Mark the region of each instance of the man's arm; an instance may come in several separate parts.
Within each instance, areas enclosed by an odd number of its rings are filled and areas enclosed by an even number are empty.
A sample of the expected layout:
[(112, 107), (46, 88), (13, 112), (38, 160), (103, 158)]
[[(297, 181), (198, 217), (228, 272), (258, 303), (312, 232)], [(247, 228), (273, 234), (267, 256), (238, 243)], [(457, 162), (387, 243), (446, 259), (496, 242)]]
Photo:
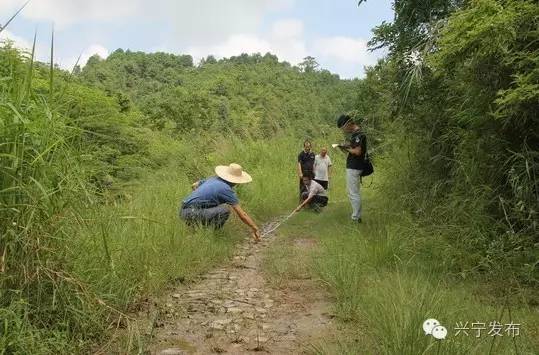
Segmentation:
[(350, 148), (350, 145), (349, 144), (339, 144), (338, 147), (343, 153), (347, 153), (349, 151), (346, 149)]
[(343, 152), (347, 152), (354, 155), (360, 156), (362, 153), (361, 143), (354, 146), (354, 144), (342, 144), (344, 145), (339, 145), (339, 147)]
[(362, 154), (362, 150), (360, 145), (358, 146), (353, 148), (351, 147), (346, 148), (347, 151), (351, 154), (359, 156)]
[(303, 176), (302, 167), (300, 162), (298, 162), (298, 173), (299, 177), (302, 177)]
[(259, 240), (260, 239), (260, 235), (259, 230), (257, 226), (250, 216), (243, 210), (239, 204), (237, 204), (232, 206), (233, 209), (237, 215), (242, 221), (244, 223), (250, 227), (252, 227), (251, 228), (253, 232), (253, 236), (255, 240)]
[(298, 212), (299, 211), (306, 205), (311, 201), (314, 196), (315, 195), (309, 195), (309, 197), (300, 204), (294, 211), (294, 212)]
[(197, 189), (204, 181), (205, 180), (199, 180), (197, 181), (191, 185), (191, 187), (193, 191)]
[(350, 145), (347, 150), (350, 154), (358, 156), (361, 156), (363, 153), (363, 147), (365, 146), (365, 142), (366, 138), (364, 135), (357, 135), (352, 141)]
[(327, 157), (328, 161), (328, 168), (327, 166), (328, 174), (328, 180), (329, 180), (331, 173), (332, 161), (330, 157), (329, 158), (329, 154)]

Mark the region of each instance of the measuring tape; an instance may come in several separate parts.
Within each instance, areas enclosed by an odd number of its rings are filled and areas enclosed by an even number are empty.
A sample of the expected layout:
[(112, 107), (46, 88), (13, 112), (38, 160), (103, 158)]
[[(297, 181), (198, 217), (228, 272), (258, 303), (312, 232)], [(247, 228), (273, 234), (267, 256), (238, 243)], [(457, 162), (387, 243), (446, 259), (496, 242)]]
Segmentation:
[(284, 223), (293, 216), (296, 212), (295, 210), (283, 219), (270, 228), (269, 230), (265, 231), (261, 234), (261, 238), (262, 238), (272, 233), (276, 230)]

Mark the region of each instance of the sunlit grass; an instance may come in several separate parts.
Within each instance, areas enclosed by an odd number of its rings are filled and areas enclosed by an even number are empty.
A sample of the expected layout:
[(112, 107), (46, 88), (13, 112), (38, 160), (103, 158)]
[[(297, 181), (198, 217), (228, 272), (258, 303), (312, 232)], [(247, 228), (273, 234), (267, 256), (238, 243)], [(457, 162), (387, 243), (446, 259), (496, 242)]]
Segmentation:
[[(341, 201), (345, 194), (342, 181), (337, 181), (331, 197), (339, 202), (331, 205), (320, 215), (310, 216), (305, 214), (291, 221), (282, 231), (287, 237), (306, 233), (317, 240), (320, 245), (313, 258), (313, 276), (319, 277), (329, 288), (336, 298), (335, 313), (346, 329), (340, 338), (312, 345), (312, 353), (331, 354), (335, 353), (352, 354), (372, 353), (395, 354), (535, 354), (539, 348), (537, 341), (538, 327), (537, 310), (520, 302), (517, 295), (513, 298), (495, 297), (492, 293), (493, 284), (487, 284), (479, 278), (467, 280), (455, 278), (447, 265), (453, 265), (452, 254), (443, 255), (448, 243), (436, 235), (431, 235), (414, 224), (407, 212), (392, 208), (376, 184), (363, 190), (364, 204), (364, 223), (360, 225), (353, 224), (349, 221), (347, 201)], [(449, 330), (448, 338), (439, 342), (423, 334), (422, 323), (428, 318), (436, 318)], [(488, 335), (488, 324), (495, 320), (503, 324), (520, 323), (520, 336), (493, 337)], [(477, 330), (468, 330), (469, 336), (456, 335), (455, 326), (467, 322), (469, 327), (476, 322), (486, 324), (481, 337), (476, 338)]]

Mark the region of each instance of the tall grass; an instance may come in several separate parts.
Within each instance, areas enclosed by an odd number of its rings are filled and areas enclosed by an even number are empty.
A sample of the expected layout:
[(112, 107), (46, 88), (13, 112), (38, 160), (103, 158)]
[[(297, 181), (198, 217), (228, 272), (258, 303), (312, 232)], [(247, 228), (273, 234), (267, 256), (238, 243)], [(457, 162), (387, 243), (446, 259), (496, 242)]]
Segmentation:
[[(306, 234), (318, 240), (320, 247), (311, 260), (313, 271), (335, 295), (335, 314), (344, 327), (341, 338), (326, 340), (312, 346), (313, 352), (328, 354), (338, 353), (347, 354), (379, 353), (384, 354), (533, 354), (539, 351), (537, 309), (522, 301), (523, 294), (496, 292), (496, 286), (479, 277), (465, 279), (457, 272), (459, 263), (452, 243), (445, 238), (449, 232), (424, 228), (402, 203), (391, 194), (387, 194), (385, 181), (395, 178), (386, 176), (391, 170), (388, 164), (399, 164), (403, 158), (397, 154), (389, 157), (378, 156), (377, 171), (372, 186), (368, 180), (363, 187), (364, 223), (358, 226), (349, 221), (349, 208), (344, 187), (343, 160), (338, 156), (332, 157), (335, 164), (336, 172), (330, 193), (330, 204), (321, 215), (303, 213), (292, 220), (281, 230), (285, 237), (291, 238)], [(436, 318), (448, 329), (449, 335), (445, 340), (438, 342), (423, 333), (422, 324), (427, 318)], [(493, 321), (520, 324), (520, 336), (493, 337), (488, 335), (488, 324)], [(477, 331), (469, 330), (469, 335), (456, 335), (455, 325), (467, 322), (470, 328), (474, 322), (487, 323), (480, 337), (476, 337)]]
[(253, 176), (253, 183), (237, 187), (244, 196), (245, 206), (248, 211), (252, 211), (256, 216), (264, 220), (270, 217), (287, 212), (294, 207), (288, 198), (297, 194), (297, 186), (293, 183), (297, 178), (297, 162), (296, 155), (301, 150), (302, 138), (289, 134), (282, 134), (268, 140), (243, 139), (232, 137), (224, 137), (216, 143), (217, 149), (210, 159), (213, 165), (236, 161), (242, 165)]
[[(0, 53), (1, 70), (0, 91), (0, 252), (0, 303), (5, 315), (2, 319), (3, 325), (0, 332), (0, 349), (9, 352), (21, 351), (22, 343), (36, 349), (62, 347), (74, 327), (71, 322), (72, 310), (61, 305), (84, 300), (79, 298), (78, 285), (62, 272), (62, 226), (64, 222), (62, 212), (80, 196), (84, 186), (78, 177), (81, 170), (76, 159), (77, 154), (69, 144), (75, 133), (68, 128), (63, 118), (58, 116), (45, 97), (32, 91), (32, 80), (40, 81), (32, 76), (34, 52), (26, 55), (27, 60), (21, 61), (19, 52), (8, 45)], [(46, 327), (53, 336), (43, 340), (41, 331), (34, 331), (32, 321), (37, 328)], [(59, 328), (68, 328), (67, 332), (60, 334)]]
[[(99, 312), (94, 311), (95, 317), (108, 319), (95, 326), (102, 327), (130, 320), (121, 312), (133, 303), (158, 293), (166, 286), (192, 281), (196, 276), (230, 256), (235, 242), (249, 236), (249, 230), (235, 217), (225, 226), (224, 230), (215, 232), (207, 229), (194, 229), (186, 227), (178, 218), (179, 203), (189, 192), (193, 179), (186, 176), (185, 166), (187, 155), (201, 148), (197, 145), (215, 145), (214, 153), (189, 159), (193, 171), (200, 178), (213, 175), (213, 167), (218, 164), (239, 163), (253, 176), (253, 183), (237, 188), (242, 207), (255, 217), (255, 221), (260, 225), (283, 211), (282, 201), (296, 187), (284, 182), (294, 179), (294, 159), (287, 163), (291, 169), (280, 169), (268, 174), (276, 165), (282, 167), (288, 153), (299, 141), (287, 136), (263, 142), (248, 141), (241, 144), (237, 139), (231, 138), (208, 142), (196, 142), (186, 138), (177, 153), (184, 152), (172, 165), (165, 169), (149, 174), (125, 193), (124, 201), (107, 206), (98, 206), (73, 213), (73, 223), (68, 233), (73, 236), (68, 242), (68, 255), (74, 274), (86, 284), (108, 305), (113, 305), (117, 312), (103, 306)], [(259, 159), (261, 153), (274, 148), (275, 159)], [(134, 341), (127, 350), (136, 351), (144, 349), (144, 339), (142, 343)], [(276, 192), (284, 188), (283, 194)]]
[(75, 212), (73, 218), (76, 222), (69, 232), (73, 237), (68, 241), (69, 249), (69, 258), (73, 264), (74, 272), (111, 301), (122, 307), (142, 296), (147, 296), (159, 289), (165, 284), (175, 280), (188, 281), (228, 255), (233, 244), (241, 235), (234, 226), (220, 233), (214, 233), (209, 230), (187, 228), (178, 218), (179, 199), (188, 193), (190, 184), (181, 172), (160, 171), (146, 177), (126, 195), (127, 201), (107, 206), (97, 206)]
[[(286, 183), (295, 173), (294, 158), (283, 167), (283, 156), (300, 144), (295, 139), (285, 136), (262, 142), (204, 133), (177, 141), (157, 132), (147, 132), (151, 143), (146, 154), (162, 163), (169, 162), (166, 168), (153, 172), (134, 161), (130, 162), (129, 168), (138, 169), (140, 179), (116, 188), (97, 191), (89, 182), (95, 168), (84, 164), (88, 152), (81, 148), (81, 135), (86, 132), (75, 124), (85, 118), (76, 117), (75, 121), (64, 115), (66, 104), (61, 96), (67, 90), (55, 91), (55, 87), (64, 83), (53, 78), (53, 70), (46, 76), (33, 74), (36, 69), (43, 70), (43, 65), (35, 65), (32, 52), (22, 61), (20, 52), (8, 46), (0, 51), (0, 119), (0, 315), (0, 353), (69, 353), (86, 352), (111, 335), (118, 324), (129, 324), (128, 308), (135, 302), (159, 292), (167, 285), (191, 281), (198, 275), (230, 256), (235, 243), (248, 235), (248, 230), (235, 218), (221, 231), (188, 228), (178, 219), (178, 210), (181, 199), (188, 195), (193, 180), (212, 175), (214, 165), (238, 162), (254, 177), (254, 183), (237, 189), (244, 208), (261, 224), (283, 210), (283, 196), (288, 196), (296, 188)], [(136, 351), (145, 348), (142, 343), (137, 342), (122, 351)]]
[[(356, 231), (341, 227), (349, 216), (343, 216), (341, 211), (329, 211), (322, 224), (327, 227), (318, 228), (317, 234), (322, 244), (322, 250), (315, 258), (315, 268), (336, 296), (335, 312), (337, 317), (355, 331), (355, 338), (362, 339), (361, 344), (370, 344), (370, 348), (366, 351), (353, 341), (341, 339), (339, 345), (349, 353), (418, 354), (424, 353), (463, 354), (532, 354), (537, 352), (539, 345), (535, 341), (537, 333), (537, 315), (531, 306), (524, 305), (516, 298), (496, 298), (485, 284), (454, 278), (444, 266), (443, 243), (437, 235), (430, 235), (420, 230), (407, 231), (402, 219), (379, 211), (380, 207), (374, 200), (379, 196), (373, 194), (365, 210), (365, 223)], [(495, 320), (504, 324), (512, 322), (521, 324), (521, 335), (513, 339), (508, 336), (497, 338), (489, 337), (484, 330), (481, 338), (475, 338), (476, 331), (469, 331), (470, 336), (456, 335), (455, 327), (458, 322), (467, 323), (469, 327), (476, 322), (488, 323)], [(436, 318), (449, 330), (449, 337), (443, 341), (439, 342), (423, 334), (422, 323), (429, 318)], [(321, 348), (323, 353), (334, 353), (336, 345), (330, 341)], [(342, 204), (335, 207), (340, 210), (348, 206)], [(510, 314), (506, 307), (512, 308)]]

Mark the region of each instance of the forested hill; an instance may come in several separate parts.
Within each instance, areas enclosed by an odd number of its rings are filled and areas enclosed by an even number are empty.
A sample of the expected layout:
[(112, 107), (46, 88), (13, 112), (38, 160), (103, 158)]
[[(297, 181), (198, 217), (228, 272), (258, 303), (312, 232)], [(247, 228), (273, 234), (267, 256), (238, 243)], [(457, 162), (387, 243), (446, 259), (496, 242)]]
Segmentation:
[(354, 89), (358, 81), (343, 80), (326, 70), (315, 70), (318, 64), (310, 57), (297, 67), (281, 61), (272, 54), (245, 55), (217, 60), (210, 56), (195, 66), (190, 56), (161, 53), (150, 54), (119, 49), (104, 60), (97, 56), (91, 58), (80, 74), (82, 80), (104, 90), (110, 95), (118, 97), (123, 109), (128, 111), (133, 104), (146, 115), (147, 122), (159, 129), (166, 127), (182, 132), (197, 128), (227, 130), (237, 133), (253, 130), (257, 134), (268, 135), (283, 127), (311, 127), (315, 124), (333, 121), (336, 113), (350, 108), (357, 93)]

